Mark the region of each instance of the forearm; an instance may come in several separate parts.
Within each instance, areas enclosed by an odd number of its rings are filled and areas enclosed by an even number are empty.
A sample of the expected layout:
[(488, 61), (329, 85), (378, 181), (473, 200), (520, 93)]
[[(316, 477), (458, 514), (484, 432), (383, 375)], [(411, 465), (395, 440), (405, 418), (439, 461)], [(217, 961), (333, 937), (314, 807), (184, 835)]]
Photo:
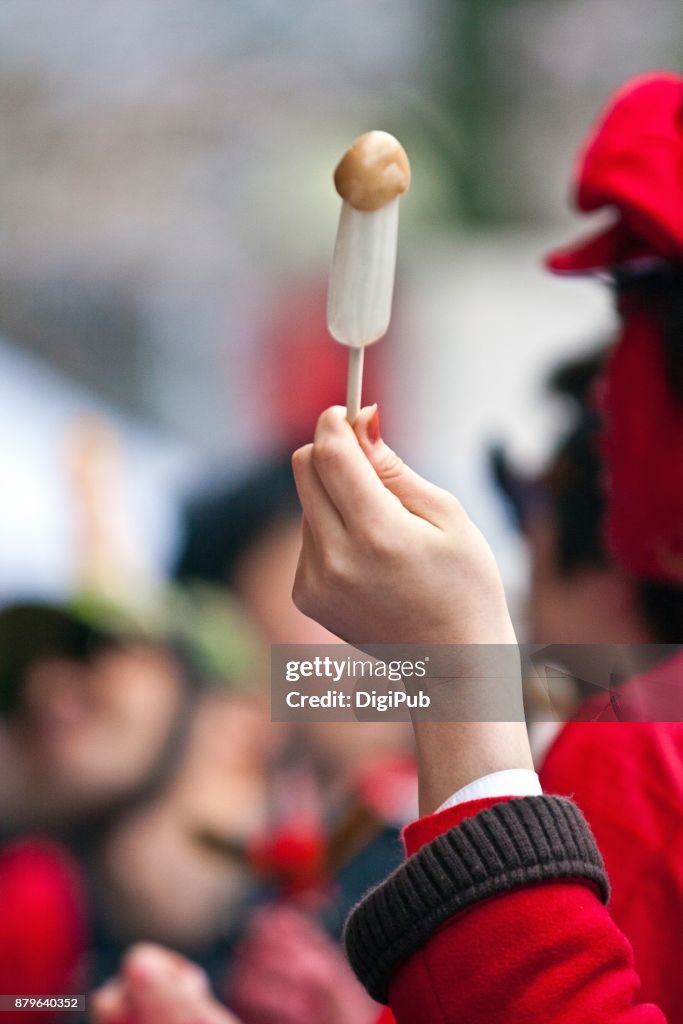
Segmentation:
[[(515, 634), (504, 602), (487, 620), (486, 642), (447, 647), (449, 661), (462, 668), (463, 677), (454, 679), (450, 686), (445, 705), (440, 708), (443, 720), (425, 721), (416, 716), (414, 723), (418, 770), (420, 815), (431, 814), (455, 792), (473, 781), (491, 773), (512, 769), (534, 769), (524, 716), (520, 659)], [(497, 713), (510, 712), (514, 707), (519, 720), (503, 721), (488, 720)]]

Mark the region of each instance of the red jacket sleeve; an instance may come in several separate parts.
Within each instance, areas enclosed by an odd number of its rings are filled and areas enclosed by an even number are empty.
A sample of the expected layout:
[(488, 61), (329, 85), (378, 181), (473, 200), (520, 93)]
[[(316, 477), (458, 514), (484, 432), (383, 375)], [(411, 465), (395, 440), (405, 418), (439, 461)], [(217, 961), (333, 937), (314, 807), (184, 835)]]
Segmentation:
[(419, 821), (405, 831), (405, 840), (410, 859), (358, 906), (347, 927), (347, 946), (352, 963), (372, 993), (389, 1003), (398, 1024), (621, 1024), (666, 1024), (660, 1009), (638, 1001), (639, 982), (628, 943), (606, 910), (607, 884), (594, 841), (577, 807), (556, 797), (532, 797), (505, 801), (476, 801)]

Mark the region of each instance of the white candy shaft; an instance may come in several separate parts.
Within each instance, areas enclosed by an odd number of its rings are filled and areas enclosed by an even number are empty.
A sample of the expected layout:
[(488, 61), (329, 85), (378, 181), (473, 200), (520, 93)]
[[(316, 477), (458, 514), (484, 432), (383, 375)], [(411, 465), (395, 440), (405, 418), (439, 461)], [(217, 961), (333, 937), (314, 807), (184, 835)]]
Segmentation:
[(352, 347), (363, 347), (381, 338), (386, 332), (390, 320), (395, 271), (398, 228), (399, 198), (397, 197), (378, 210), (370, 212), (359, 211), (343, 201), (334, 253), (329, 285), (327, 315), (328, 328), (335, 340)]

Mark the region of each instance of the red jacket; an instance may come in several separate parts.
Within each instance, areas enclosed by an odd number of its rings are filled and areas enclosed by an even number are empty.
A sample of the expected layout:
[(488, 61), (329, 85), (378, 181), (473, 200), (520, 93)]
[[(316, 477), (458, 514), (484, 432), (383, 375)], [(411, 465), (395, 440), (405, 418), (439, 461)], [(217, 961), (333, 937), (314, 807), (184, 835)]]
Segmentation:
[(597, 722), (576, 722), (565, 725), (547, 755), (540, 771), (544, 792), (570, 795), (586, 815), (605, 861), (612, 889), (610, 911), (613, 919), (628, 938), (634, 950), (635, 965), (642, 982), (644, 996), (661, 1006), (671, 1022), (683, 1021), (683, 971), (678, 969), (678, 954), (683, 946), (683, 723)]
[[(589, 877), (574, 877), (575, 840), (570, 833), (562, 840), (567, 860), (547, 828), (547, 863), (555, 859), (558, 878), (517, 885), (471, 903), (460, 912), (432, 927), (429, 910), (416, 929), (428, 932), (426, 940), (393, 970), (385, 991), (397, 1024), (606, 1024), (664, 1024), (665, 1016), (654, 1005), (642, 1003), (630, 946), (601, 901), (598, 887)], [(398, 881), (402, 902), (409, 906), (414, 888), (448, 892), (451, 872), (461, 877), (459, 862), (444, 860), (438, 847), (439, 837), (458, 837), (468, 823), (478, 825), (480, 834), (492, 836), (481, 858), (462, 868), (475, 876), (510, 861), (509, 843), (499, 821), (493, 830), (487, 814), (506, 802), (508, 806), (526, 804), (537, 812), (551, 798), (541, 797), (510, 801), (476, 800), (417, 822), (407, 828), (404, 838), (409, 855), (421, 850), (427, 858), (417, 872), (412, 859), (359, 906), (351, 920), (352, 942), (348, 952), (363, 981), (376, 980), (374, 965), (395, 943), (401, 944), (409, 927), (405, 919), (398, 930), (387, 923), (393, 898), (388, 888)], [(534, 856), (544, 860), (543, 826)], [(516, 846), (524, 852), (524, 842), (518, 838)], [(358, 954), (357, 943), (366, 944)]]

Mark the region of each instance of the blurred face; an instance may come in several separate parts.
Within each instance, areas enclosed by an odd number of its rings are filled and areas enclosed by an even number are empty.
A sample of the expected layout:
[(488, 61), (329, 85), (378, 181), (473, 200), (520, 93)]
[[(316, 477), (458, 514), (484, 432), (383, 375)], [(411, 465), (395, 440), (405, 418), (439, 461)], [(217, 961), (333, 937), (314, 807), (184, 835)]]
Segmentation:
[(241, 559), (235, 578), (235, 588), (245, 604), (248, 612), (269, 643), (306, 644), (327, 644), (340, 642), (335, 636), (299, 611), (292, 601), (292, 589), (301, 546), (301, 524), (297, 519), (291, 519), (275, 525), (252, 546)]
[(161, 650), (140, 645), (100, 651), (89, 664), (56, 658), (43, 661), (32, 667), (25, 680), (21, 721), (28, 772), (54, 811), (95, 809), (114, 799), (124, 797), (147, 779), (163, 748), (180, 705), (183, 683), (173, 660)]
[[(243, 556), (235, 580), (235, 587), (253, 621), (263, 634), (267, 643), (304, 644), (341, 644), (341, 640), (298, 610), (292, 601), (292, 589), (301, 546), (301, 522), (293, 519), (277, 524)], [(412, 732), (409, 723), (373, 722), (351, 722), (347, 723), (309, 722), (302, 726), (315, 751), (323, 771), (331, 777), (350, 773), (370, 755), (379, 755), (409, 749)]]
[(532, 569), (530, 603), (530, 640), (535, 643), (625, 644), (646, 642), (651, 639), (635, 605), (633, 589), (629, 581), (613, 566), (580, 566), (570, 574), (563, 573), (558, 566), (555, 553), (557, 540), (554, 524), (550, 520), (540, 519), (529, 524), (526, 535), (530, 546)]
[(276, 731), (269, 722), (265, 708), (221, 692), (204, 694), (197, 705), (183, 756), (170, 785), (148, 803), (122, 816), (108, 839), (105, 855), (107, 919), (119, 935), (128, 940), (144, 935), (185, 947), (205, 944), (224, 932), (245, 893), (248, 877), (244, 864), (206, 844), (207, 835), (240, 847), (263, 835), (267, 824), (267, 780), (266, 765), (277, 742)]

